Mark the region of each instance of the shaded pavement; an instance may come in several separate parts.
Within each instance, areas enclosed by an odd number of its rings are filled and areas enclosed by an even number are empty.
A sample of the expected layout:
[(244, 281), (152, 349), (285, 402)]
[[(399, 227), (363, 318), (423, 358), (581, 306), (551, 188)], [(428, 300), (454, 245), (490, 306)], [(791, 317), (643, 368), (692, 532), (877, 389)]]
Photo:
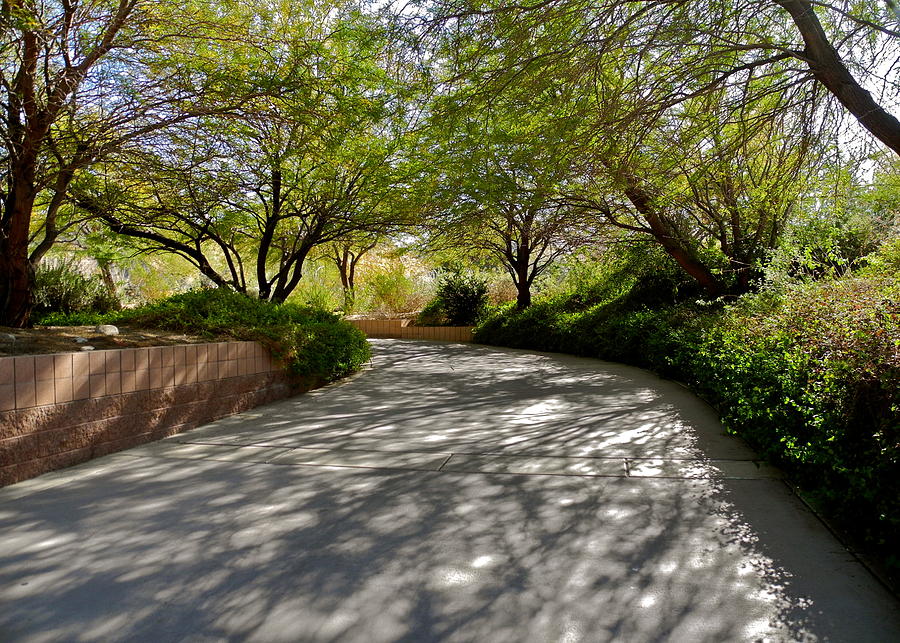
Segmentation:
[(17, 641), (664, 641), (900, 641), (900, 606), (796, 498), (774, 469), (761, 464), (741, 442), (725, 434), (713, 411), (678, 385), (629, 367), (573, 357), (454, 344), (376, 340), (373, 367), (348, 381), (222, 420), (174, 438), (113, 455), (0, 490), (0, 640)]

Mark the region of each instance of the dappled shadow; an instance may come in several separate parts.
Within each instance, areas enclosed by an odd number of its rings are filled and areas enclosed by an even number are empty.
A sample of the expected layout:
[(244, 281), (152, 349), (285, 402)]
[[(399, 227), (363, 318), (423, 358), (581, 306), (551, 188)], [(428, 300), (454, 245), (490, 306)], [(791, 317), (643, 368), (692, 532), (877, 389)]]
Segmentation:
[[(268, 406), (184, 435), (180, 439), (275, 443), (254, 451), (261, 463), (165, 458), (165, 450), (144, 447), (0, 490), (0, 639), (18, 640), (551, 641), (896, 640), (900, 631), (896, 606), (777, 480), (681, 479), (557, 476), (319, 467), (261, 462), (294, 446), (393, 451), (501, 452), (545, 456), (671, 456), (673, 452), (700, 459), (745, 453), (715, 425), (701, 426), (710, 411), (672, 385), (630, 369), (548, 355), (396, 342), (382, 345), (372, 371), (348, 383)], [(638, 445), (616, 439), (617, 428), (633, 432)], [(545, 403), (543, 414), (527, 410)]]
[(454, 344), (376, 340), (375, 368), (361, 379), (342, 385), (340, 395), (324, 389), (246, 414), (240, 419), (186, 434), (185, 439), (227, 443), (405, 451), (451, 451), (459, 453), (513, 453), (526, 455), (747, 458), (753, 457), (741, 443), (725, 435), (712, 410), (681, 387), (635, 368), (587, 359)]

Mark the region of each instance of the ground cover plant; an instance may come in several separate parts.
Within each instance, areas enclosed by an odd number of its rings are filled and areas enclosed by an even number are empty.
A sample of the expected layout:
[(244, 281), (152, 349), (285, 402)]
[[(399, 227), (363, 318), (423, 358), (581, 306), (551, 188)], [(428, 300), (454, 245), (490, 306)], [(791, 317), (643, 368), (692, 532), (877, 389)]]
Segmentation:
[(288, 303), (274, 304), (225, 289), (203, 289), (176, 295), (132, 309), (102, 313), (54, 313), (41, 318), (41, 323), (48, 325), (80, 325), (98, 323), (110, 323), (181, 332), (212, 337), (230, 336), (236, 339), (259, 341), (268, 347), (276, 358), (280, 359), (293, 376), (319, 382), (334, 380), (355, 371), (370, 358), (370, 350), (364, 335), (352, 325), (327, 311)]
[(498, 310), (476, 329), (475, 340), (489, 344), (571, 353), (641, 366), (686, 383), (717, 408), (726, 427), (793, 478), (811, 502), (843, 529), (856, 544), (879, 558), (895, 581), (900, 577), (900, 352), (900, 281), (892, 271), (889, 247), (869, 261), (880, 269), (834, 280), (792, 283), (728, 301), (710, 303), (677, 293), (678, 281), (669, 281), (665, 270), (642, 276), (619, 266), (569, 292), (543, 299), (522, 312), (509, 305)]

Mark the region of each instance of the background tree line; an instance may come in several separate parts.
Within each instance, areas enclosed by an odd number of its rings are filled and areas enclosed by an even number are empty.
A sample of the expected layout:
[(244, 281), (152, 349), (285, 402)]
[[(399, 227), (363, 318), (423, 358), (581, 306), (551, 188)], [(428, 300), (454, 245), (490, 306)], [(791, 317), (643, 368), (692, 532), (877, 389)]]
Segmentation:
[(9, 0), (1, 9), (0, 86), (3, 104), (2, 215), (0, 219), (0, 325), (28, 325), (36, 270), (58, 242), (103, 237), (108, 257), (151, 252), (179, 256), (211, 283), (280, 302), (297, 290), (310, 260), (332, 256), (350, 302), (358, 259), (386, 237), (417, 249), (507, 271), (520, 309), (530, 305), (532, 286), (561, 258), (587, 246), (610, 252), (623, 238), (651, 238), (709, 298), (744, 293), (757, 285), (772, 255), (804, 225), (834, 218), (850, 202), (883, 235), (895, 234), (897, 157), (900, 153), (897, 92), (898, 18), (888, 3), (712, 0), (559, 0), (530, 4), (444, 0), (374, 10), (364, 3), (252, 3), (140, 0)]

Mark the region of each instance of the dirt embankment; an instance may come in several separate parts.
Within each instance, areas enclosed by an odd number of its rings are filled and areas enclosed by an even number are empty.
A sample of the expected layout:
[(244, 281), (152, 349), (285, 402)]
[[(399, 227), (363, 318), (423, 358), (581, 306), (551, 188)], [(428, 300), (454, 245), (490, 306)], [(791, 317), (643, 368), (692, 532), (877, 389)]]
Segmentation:
[[(225, 341), (231, 338), (209, 338), (157, 330), (119, 327), (119, 335), (108, 336), (98, 332), (95, 326), (79, 326), (75, 327), (40, 327), (24, 329), (0, 327), (0, 357), (8, 356), (82, 351), (87, 345), (97, 350), (128, 348)], [(79, 342), (75, 338), (84, 338), (87, 342)], [(14, 341), (10, 340), (9, 335), (16, 336)]]

